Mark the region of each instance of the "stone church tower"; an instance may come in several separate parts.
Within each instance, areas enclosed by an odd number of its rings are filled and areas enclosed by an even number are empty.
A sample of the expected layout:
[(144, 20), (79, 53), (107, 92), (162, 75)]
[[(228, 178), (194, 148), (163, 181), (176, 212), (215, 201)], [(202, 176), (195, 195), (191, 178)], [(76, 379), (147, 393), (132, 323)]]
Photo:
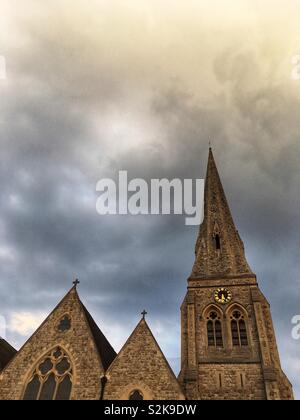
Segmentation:
[(258, 286), (256, 276), (250, 268), (245, 257), (244, 246), (234, 223), (219, 176), (211, 148), (209, 154), (205, 187), (204, 216), (195, 249), (196, 257), (192, 273), (188, 281), (188, 290), (181, 309), (182, 325), (182, 351), (181, 370), (179, 380), (188, 399), (293, 399), (292, 387), (281, 368), (269, 305)]

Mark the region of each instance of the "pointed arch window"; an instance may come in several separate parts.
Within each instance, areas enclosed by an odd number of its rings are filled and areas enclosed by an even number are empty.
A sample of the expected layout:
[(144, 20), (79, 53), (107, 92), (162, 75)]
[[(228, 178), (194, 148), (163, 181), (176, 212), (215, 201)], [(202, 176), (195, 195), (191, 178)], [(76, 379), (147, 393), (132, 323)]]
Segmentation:
[(214, 233), (213, 238), (213, 242), (215, 250), (221, 250), (221, 237), (220, 233), (216, 232), (218, 233)]
[(67, 354), (59, 346), (53, 350), (43, 359), (36, 365), (28, 382), (25, 391), (23, 399), (26, 400), (69, 400), (71, 395), (73, 378), (73, 371), (72, 364)]
[(234, 347), (243, 347), (248, 346), (248, 340), (246, 324), (244, 316), (240, 311), (236, 310), (234, 310), (230, 318), (231, 320), (231, 327), (232, 343)]
[(144, 400), (144, 397), (140, 390), (135, 390), (133, 391), (132, 392), (129, 397), (129, 400)]
[(222, 327), (221, 318), (217, 312), (215, 311), (210, 311), (207, 317), (207, 334), (208, 346), (211, 347), (223, 347), (223, 342)]
[(215, 236), (215, 245), (217, 250), (220, 250), (221, 248), (221, 241), (220, 236), (221, 235), (217, 234)]

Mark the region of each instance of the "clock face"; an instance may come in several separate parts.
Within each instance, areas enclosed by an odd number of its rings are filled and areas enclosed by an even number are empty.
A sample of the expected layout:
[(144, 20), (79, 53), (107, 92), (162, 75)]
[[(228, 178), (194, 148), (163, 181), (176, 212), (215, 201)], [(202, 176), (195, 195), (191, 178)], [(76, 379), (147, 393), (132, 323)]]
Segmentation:
[(225, 304), (230, 302), (232, 298), (232, 295), (230, 291), (224, 288), (219, 288), (219, 289), (215, 291), (214, 296), (216, 302), (218, 303)]

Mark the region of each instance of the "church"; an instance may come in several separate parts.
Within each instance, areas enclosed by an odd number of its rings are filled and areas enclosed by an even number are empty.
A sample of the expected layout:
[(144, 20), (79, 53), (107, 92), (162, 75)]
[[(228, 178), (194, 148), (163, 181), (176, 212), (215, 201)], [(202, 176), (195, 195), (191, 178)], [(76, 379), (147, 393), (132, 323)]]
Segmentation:
[(195, 249), (195, 262), (188, 280), (187, 292), (181, 307), (181, 370), (178, 378), (174, 374), (147, 323), (145, 310), (136, 327), (118, 354), (114, 350), (80, 299), (76, 283), (21, 349), (17, 352), (4, 340), (0, 339), (0, 400), (293, 400), (292, 386), (281, 367), (269, 304), (259, 288), (256, 276), (247, 263), (243, 242), (235, 225), (220, 179), (211, 147), (208, 160), (204, 197), (204, 215)]

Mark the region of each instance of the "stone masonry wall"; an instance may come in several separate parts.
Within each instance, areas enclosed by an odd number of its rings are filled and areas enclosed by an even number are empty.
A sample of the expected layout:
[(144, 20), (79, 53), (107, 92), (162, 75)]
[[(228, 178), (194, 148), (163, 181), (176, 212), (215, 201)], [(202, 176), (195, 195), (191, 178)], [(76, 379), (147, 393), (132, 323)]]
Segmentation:
[(236, 364), (232, 365), (228, 364), (224, 364), (210, 365), (199, 365), (199, 392), (201, 399), (228, 400), (228, 399), (237, 400), (262, 400), (266, 398), (262, 373), (260, 365)]
[(145, 321), (142, 320), (117, 357), (108, 370), (107, 375), (108, 381), (105, 388), (104, 399), (121, 400), (128, 400), (131, 392), (137, 389), (143, 394), (144, 399), (165, 400), (179, 400), (184, 398), (176, 378), (169, 367), (165, 359), (153, 337)]
[[(188, 292), (181, 309), (182, 327), (182, 368), (180, 376), (180, 382), (188, 398), (195, 398), (196, 393), (188, 391), (190, 387), (190, 375), (191, 369), (196, 368), (199, 373), (194, 386), (199, 389), (198, 399), (293, 399), (293, 394), (291, 385), (281, 369), (275, 334), (268, 302), (258, 288), (257, 284), (253, 284), (253, 278), (243, 279), (243, 284), (238, 284), (238, 279), (211, 280), (204, 285), (200, 281), (197, 288), (194, 281)], [(233, 308), (244, 311), (248, 338), (248, 347), (233, 347), (232, 342), (230, 324), (230, 314)], [(222, 323), (223, 348), (208, 347), (207, 338), (207, 318), (206, 310), (216, 310)], [(225, 287), (232, 292), (232, 301), (226, 305), (218, 304), (214, 301), (214, 291), (219, 287)], [(195, 318), (194, 323), (195, 327), (191, 328), (192, 324), (189, 319), (189, 313), (193, 310)], [(193, 353), (196, 353), (196, 364), (194, 358)]]

